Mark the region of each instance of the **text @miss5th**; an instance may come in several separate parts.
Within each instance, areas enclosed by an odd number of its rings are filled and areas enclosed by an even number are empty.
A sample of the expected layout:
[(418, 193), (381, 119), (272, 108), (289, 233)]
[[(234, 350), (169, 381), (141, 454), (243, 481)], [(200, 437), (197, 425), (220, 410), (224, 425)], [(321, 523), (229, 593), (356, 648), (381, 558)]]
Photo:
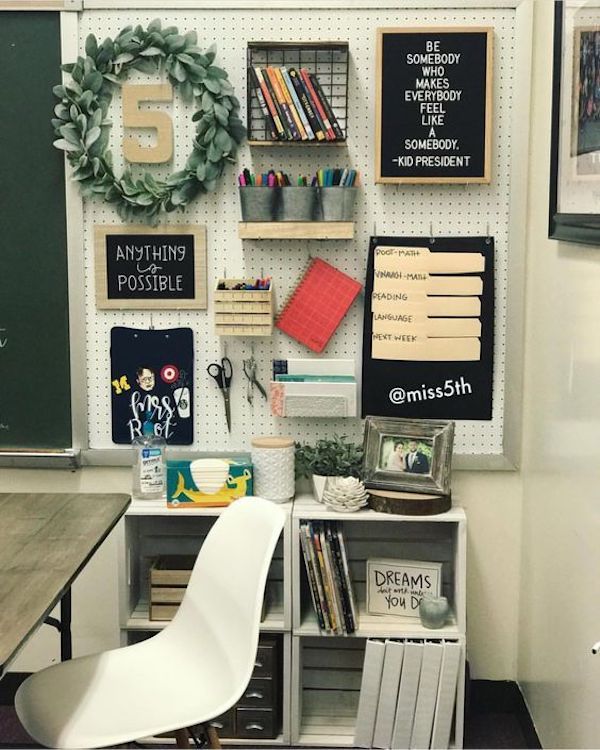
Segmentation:
[(407, 389), (397, 386), (390, 389), (389, 394), (389, 399), (392, 404), (399, 405), (406, 403), (412, 403), (443, 398), (449, 398), (466, 395), (470, 395), (474, 392), (471, 385), (462, 375), (459, 380), (447, 379), (442, 386), (427, 386), (423, 383), (421, 388), (413, 389)]

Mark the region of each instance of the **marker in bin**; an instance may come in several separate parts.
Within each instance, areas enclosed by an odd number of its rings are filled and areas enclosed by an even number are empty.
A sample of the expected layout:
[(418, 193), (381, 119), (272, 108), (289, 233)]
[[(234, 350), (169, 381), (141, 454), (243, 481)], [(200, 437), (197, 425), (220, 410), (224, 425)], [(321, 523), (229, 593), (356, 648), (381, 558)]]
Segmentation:
[(232, 285), (228, 285), (226, 280), (219, 281), (217, 288), (218, 290), (241, 291), (259, 291), (257, 290), (266, 291), (270, 290), (271, 281), (271, 277), (270, 276), (263, 278), (257, 278), (253, 283), (249, 282), (237, 282)]
[(359, 174), (356, 170), (348, 168), (329, 168), (319, 169), (312, 178), (305, 175), (299, 175), (295, 181), (287, 174), (280, 171), (271, 170), (267, 173), (254, 175), (246, 167), (238, 177), (238, 182), (241, 187), (250, 186), (281, 187), (294, 185), (300, 187), (308, 186), (331, 187), (352, 187), (359, 184)]

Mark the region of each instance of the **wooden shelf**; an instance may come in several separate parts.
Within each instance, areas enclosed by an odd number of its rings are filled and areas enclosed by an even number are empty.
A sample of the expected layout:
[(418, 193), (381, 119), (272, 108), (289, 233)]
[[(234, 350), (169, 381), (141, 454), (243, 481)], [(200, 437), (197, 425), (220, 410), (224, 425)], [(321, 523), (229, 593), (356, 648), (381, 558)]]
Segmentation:
[[(125, 625), (122, 629), (130, 631), (159, 631), (163, 629), (168, 625), (170, 621), (149, 620), (149, 606), (147, 601), (141, 600), (131, 614)], [(282, 603), (273, 603), (269, 608), (266, 617), (260, 624), (260, 632), (283, 632), (285, 628), (284, 621), (283, 607)]]
[(354, 239), (354, 222), (320, 222), (240, 222), (238, 232), (240, 239), (318, 239), (322, 240), (335, 239)]
[(419, 618), (380, 616), (367, 614), (362, 604), (359, 608), (358, 629), (352, 634), (335, 635), (326, 633), (320, 630), (314, 609), (308, 607), (304, 613), (300, 627), (294, 629), (294, 635), (301, 636), (322, 636), (328, 638), (411, 638), (433, 640), (444, 639), (456, 639), (460, 640), (462, 635), (457, 625), (454, 613), (445, 626), (438, 629), (427, 629), (421, 623)]

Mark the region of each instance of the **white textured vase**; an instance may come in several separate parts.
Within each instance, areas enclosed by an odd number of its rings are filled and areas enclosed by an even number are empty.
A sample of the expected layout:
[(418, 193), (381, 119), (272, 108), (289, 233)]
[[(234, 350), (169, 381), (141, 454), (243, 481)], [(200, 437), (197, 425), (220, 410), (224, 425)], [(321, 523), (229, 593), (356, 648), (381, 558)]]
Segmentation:
[(254, 494), (268, 500), (276, 502), (286, 502), (293, 498), (295, 491), (295, 448), (293, 439), (285, 437), (258, 437), (251, 440), (251, 448), (253, 468)]
[(327, 485), (327, 482), (330, 477), (325, 475), (312, 474), (312, 484), (314, 496), (317, 501), (321, 503), (323, 502), (323, 494)]

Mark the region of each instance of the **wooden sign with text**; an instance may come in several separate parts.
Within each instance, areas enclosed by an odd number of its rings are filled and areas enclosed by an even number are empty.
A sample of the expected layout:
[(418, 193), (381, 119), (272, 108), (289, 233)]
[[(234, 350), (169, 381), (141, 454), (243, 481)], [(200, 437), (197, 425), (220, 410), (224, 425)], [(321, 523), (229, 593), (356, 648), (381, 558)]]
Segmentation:
[(494, 31), (490, 28), (425, 28), (378, 28), (377, 45), (376, 161), (376, 183), (489, 183), (491, 178), (492, 50)]
[(103, 225), (95, 227), (95, 256), (96, 304), (99, 309), (207, 309), (206, 259), (206, 230), (204, 226), (192, 225), (163, 225), (155, 228), (143, 225)]

